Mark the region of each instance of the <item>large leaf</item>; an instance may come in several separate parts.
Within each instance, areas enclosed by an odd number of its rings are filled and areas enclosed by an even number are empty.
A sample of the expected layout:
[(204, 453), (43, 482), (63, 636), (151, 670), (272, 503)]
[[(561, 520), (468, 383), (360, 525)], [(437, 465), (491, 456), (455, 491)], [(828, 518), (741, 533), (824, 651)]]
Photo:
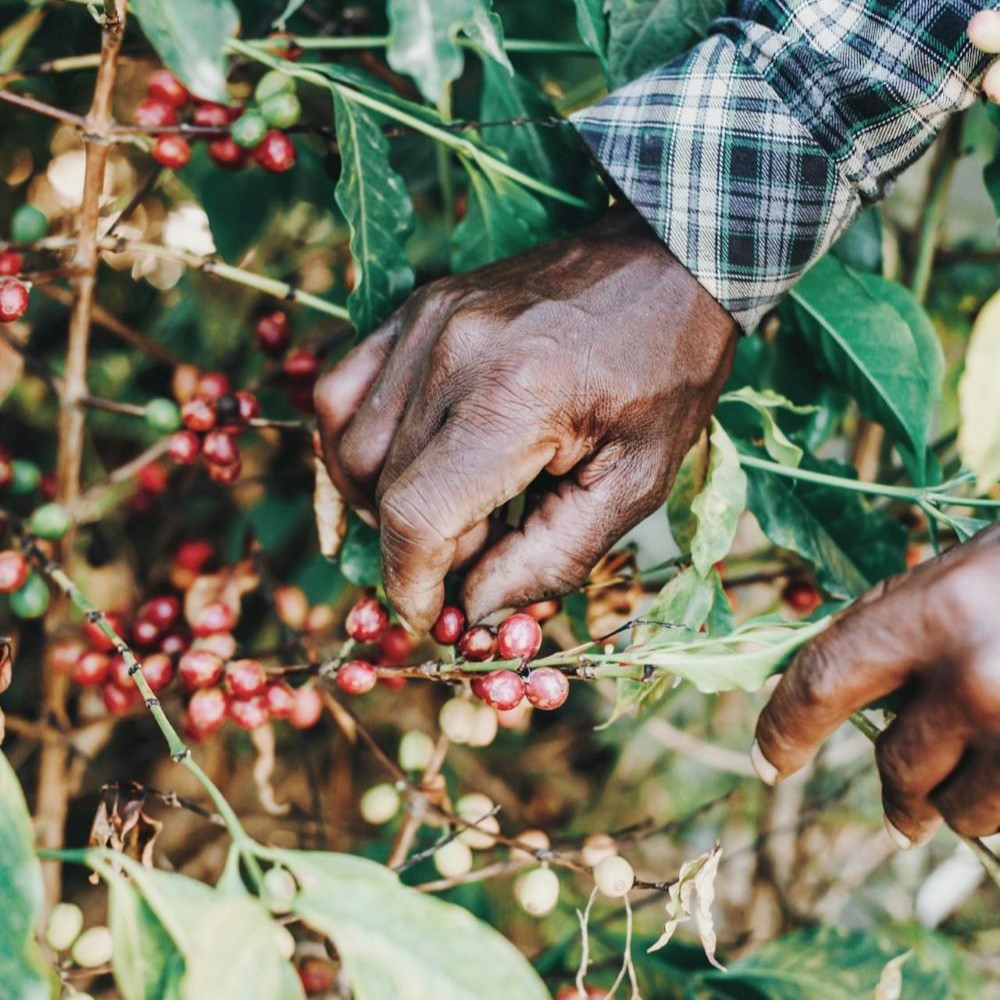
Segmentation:
[(394, 70), (412, 76), (426, 99), (436, 106), (441, 102), (449, 85), (461, 75), (464, 67), (464, 52), (457, 42), (457, 34), (465, 32), (481, 51), (509, 69), (510, 65), (502, 46), (502, 31), (499, 20), (491, 11), (488, 0), (389, 0), (388, 11), (390, 29), (387, 59)]
[(348, 310), (359, 337), (369, 334), (409, 293), (413, 286), (414, 273), (405, 253), (405, 242), (412, 229), (413, 217), (412, 205), (403, 180), (391, 167), (388, 160), (388, 144), (376, 118), (370, 113), (333, 90), (337, 137), (342, 159), (342, 172), (336, 188), (336, 200), (351, 227), (350, 247), (355, 268), (356, 284), (348, 299)]
[(801, 415), (811, 414), (817, 408), (812, 406), (799, 406), (770, 389), (759, 390), (746, 386), (739, 390), (725, 393), (719, 400), (719, 404), (743, 404), (751, 408), (760, 419), (762, 442), (769, 456), (775, 461), (783, 465), (795, 467), (802, 461), (803, 449), (788, 438), (777, 422), (775, 411), (782, 410)]
[(41, 870), (33, 848), (34, 839), (30, 817), (18, 780), (6, 757), (0, 752), (0, 996), (18, 1000), (47, 1000), (52, 994), (52, 986), (44, 970), (45, 964), (34, 936), (34, 929), (43, 907), (44, 897)]
[(983, 490), (1000, 481), (1000, 393), (997, 389), (997, 377), (1000, 372), (1000, 292), (983, 307), (976, 322), (967, 354), (965, 371), (959, 389), (962, 422), (959, 437), (959, 448), (964, 462), (976, 475), (979, 488)]
[(597, 55), (603, 67), (607, 70), (607, 39), (608, 29), (606, 16), (604, 10), (604, 0), (574, 0), (576, 8), (577, 27), (582, 41)]
[(856, 397), (863, 414), (886, 425), (911, 455), (911, 472), (917, 480), (923, 480), (928, 423), (939, 394), (942, 365), (932, 329), (906, 291), (877, 276), (855, 273), (831, 256), (827, 256), (811, 269), (789, 295), (802, 333), (828, 372)]
[(739, 517), (746, 508), (747, 483), (736, 448), (718, 420), (713, 417), (710, 441), (711, 446), (709, 470), (705, 487), (692, 502), (691, 509), (697, 520), (697, 529), (692, 541), (691, 552), (695, 569), (703, 576), (707, 576), (712, 567), (728, 554), (735, 536)]
[(612, 86), (618, 87), (667, 62), (675, 56), (684, 52), (704, 37), (710, 23), (725, 12), (727, 0), (608, 0), (609, 22), (607, 57)]
[(467, 911), (404, 886), (389, 869), (370, 861), (342, 854), (286, 851), (280, 854), (282, 862), (291, 870), (302, 888), (293, 902), (293, 912), (314, 929), (332, 939), (344, 963), (355, 1000), (510, 1000), (549, 1000), (548, 990), (520, 952), (495, 930), (477, 920)]
[(226, 87), (224, 51), (227, 41), (236, 34), (239, 24), (239, 15), (231, 0), (132, 0), (130, 6), (146, 37), (163, 61), (192, 93), (203, 99), (224, 103), (229, 103)]

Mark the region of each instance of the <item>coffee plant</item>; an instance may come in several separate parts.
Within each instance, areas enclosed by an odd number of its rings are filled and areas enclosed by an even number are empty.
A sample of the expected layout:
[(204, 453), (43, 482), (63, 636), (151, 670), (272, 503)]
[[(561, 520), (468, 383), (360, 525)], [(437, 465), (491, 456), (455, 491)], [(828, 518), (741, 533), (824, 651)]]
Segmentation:
[(870, 746), (890, 706), (872, 706), (832, 742), (808, 773), (770, 792), (756, 783), (744, 752), (767, 680), (842, 607), (877, 582), (975, 534), (999, 515), (1000, 260), (990, 199), (1000, 208), (1000, 117), (980, 106), (955, 122), (882, 208), (868, 210), (754, 335), (745, 339), (709, 430), (686, 460), (664, 513), (600, 562), (582, 591), (482, 625), (448, 603), (428, 637), (410, 634), (383, 600), (377, 531), (345, 508), (317, 458), (312, 393), (318, 375), (426, 281), (503, 258), (584, 225), (610, 198), (564, 116), (697, 42), (725, 2), (668, 0), (388, 0), (384, 3), (238, 0), (106, 0), (99, 4), (0, 1), (0, 360), (0, 998), (354, 998), (358, 1000), (645, 997), (984, 997), (996, 979), (998, 862), (987, 844), (943, 833), (927, 849), (896, 859), (884, 838)]

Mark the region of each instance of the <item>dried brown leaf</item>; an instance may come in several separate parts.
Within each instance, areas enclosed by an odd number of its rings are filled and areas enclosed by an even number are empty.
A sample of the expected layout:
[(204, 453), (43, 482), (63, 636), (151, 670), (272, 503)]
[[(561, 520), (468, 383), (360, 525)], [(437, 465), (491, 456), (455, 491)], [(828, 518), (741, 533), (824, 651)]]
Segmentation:
[(257, 758), (254, 764), (252, 774), (262, 808), (271, 816), (284, 816), (292, 809), (288, 802), (278, 802), (272, 780), (276, 762), (274, 729), (271, 725), (263, 725), (252, 731), (251, 740), (257, 752)]
[(347, 524), (346, 518), (347, 508), (343, 497), (330, 478), (325, 465), (321, 459), (315, 458), (315, 469), (314, 511), (321, 553), (328, 559), (335, 558), (346, 534)]

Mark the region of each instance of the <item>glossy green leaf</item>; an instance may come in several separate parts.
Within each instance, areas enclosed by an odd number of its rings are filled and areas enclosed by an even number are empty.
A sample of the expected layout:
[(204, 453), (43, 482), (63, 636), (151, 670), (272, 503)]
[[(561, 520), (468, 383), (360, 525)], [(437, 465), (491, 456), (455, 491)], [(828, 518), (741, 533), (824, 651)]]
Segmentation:
[(692, 502), (691, 509), (697, 520), (697, 529), (692, 541), (691, 552), (695, 569), (703, 576), (707, 576), (713, 566), (728, 554), (735, 536), (739, 517), (746, 508), (747, 483), (736, 448), (720, 423), (713, 416), (710, 440), (710, 458), (708, 476), (704, 488)]
[(348, 299), (348, 310), (359, 337), (367, 335), (395, 309), (413, 288), (414, 273), (405, 253), (405, 242), (413, 228), (412, 205), (404, 182), (389, 164), (387, 143), (377, 118), (333, 89), (337, 136), (342, 158), (342, 172), (336, 188), (336, 200), (351, 228), (350, 247), (355, 269), (356, 284)]
[(348, 512), (347, 531), (339, 553), (339, 567), (343, 575), (352, 583), (365, 587), (376, 586), (381, 582), (380, 561), (380, 540), (378, 532), (360, 520), (354, 512)]
[(604, 10), (604, 0), (574, 0), (576, 8), (577, 27), (582, 41), (597, 55), (603, 67), (607, 70), (607, 37), (608, 31), (607, 20)]
[(345, 965), (355, 1000), (507, 1000), (548, 1000), (550, 993), (525, 958), (508, 940), (461, 908), (402, 885), (395, 874), (383, 866), (357, 857), (331, 853), (280, 851), (281, 861), (293, 872), (301, 888), (293, 903), (293, 912), (309, 926), (332, 939)]
[(203, 99), (223, 103), (230, 103), (226, 88), (226, 72), (224, 52), (227, 41), (237, 33), (240, 21), (238, 11), (230, 0), (132, 0), (130, 6), (145, 36), (166, 65), (192, 93)]
[(5, 755), (0, 752), (0, 991), (19, 1000), (47, 1000), (52, 994), (52, 983), (33, 932), (44, 904), (44, 896), (41, 869), (34, 852), (34, 837), (31, 821), (19, 782)]
[(739, 390), (726, 393), (719, 398), (719, 404), (745, 404), (754, 410), (760, 418), (763, 443), (768, 455), (775, 461), (783, 465), (794, 467), (800, 463), (803, 453), (802, 448), (792, 442), (777, 423), (774, 410), (783, 410), (802, 415), (813, 413), (816, 408), (812, 406), (799, 406), (772, 390), (758, 390), (748, 386)]
[(727, 0), (607, 0), (609, 18), (607, 56), (612, 87), (618, 87), (667, 62), (675, 56), (686, 51), (704, 37), (711, 22), (725, 12)]

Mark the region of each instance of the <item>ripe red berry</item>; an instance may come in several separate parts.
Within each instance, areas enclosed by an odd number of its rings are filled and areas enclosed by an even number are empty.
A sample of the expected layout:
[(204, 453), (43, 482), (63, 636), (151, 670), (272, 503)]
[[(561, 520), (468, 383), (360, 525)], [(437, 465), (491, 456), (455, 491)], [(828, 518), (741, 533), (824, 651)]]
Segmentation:
[(154, 496), (162, 494), (167, 489), (169, 476), (168, 470), (161, 464), (153, 462), (142, 467), (137, 476), (138, 485), (143, 492)]
[(46, 650), (46, 657), (54, 672), (60, 675), (67, 676), (71, 674), (73, 667), (76, 662), (85, 651), (85, 647), (79, 640), (72, 638), (64, 638), (51, 643)]
[(0, 593), (11, 593), (19, 589), (27, 580), (30, 569), (29, 563), (22, 553), (14, 550), (0, 551)]
[(306, 729), (311, 728), (317, 724), (322, 716), (323, 705), (322, 697), (317, 687), (313, 684), (307, 684), (294, 690), (295, 702), (289, 721), (292, 726), (299, 729)]
[(230, 660), (235, 654), (237, 644), (234, 636), (227, 632), (218, 632), (208, 636), (200, 637), (196, 640), (196, 648), (205, 649), (214, 653), (225, 661)]
[(568, 697), (569, 683), (565, 675), (560, 671), (550, 667), (542, 667), (531, 671), (528, 675), (525, 685), (525, 691), (528, 701), (536, 708), (544, 710), (553, 710), (562, 706)]
[(8, 277), (17, 275), (21, 273), (23, 269), (23, 259), (20, 253), (12, 250), (0, 251), (0, 276)]
[(555, 995), (554, 1000), (608, 1000), (608, 994), (604, 989), (597, 987), (586, 986), (582, 994), (574, 985), (564, 987)]
[(135, 685), (129, 673), (129, 665), (123, 657), (117, 655), (110, 658), (110, 666), (107, 679), (108, 683), (119, 687), (125, 690), (131, 690)]
[(289, 719), (293, 713), (296, 702), (295, 691), (284, 682), (273, 682), (268, 684), (264, 692), (264, 696), (268, 709), (270, 717), (276, 719)]
[(817, 588), (810, 582), (803, 580), (791, 580), (782, 591), (782, 599), (793, 609), (803, 614), (809, 614), (822, 603), (822, 598)]
[(481, 679), (480, 683), (472, 688), (477, 696), (494, 708), (506, 711), (517, 707), (523, 699), (525, 694), (525, 684), (519, 675), (509, 670), (494, 670)]
[(177, 464), (183, 465), (194, 464), (200, 452), (200, 440), (193, 431), (181, 430), (171, 435), (168, 445), (168, 457)]
[(171, 104), (163, 100), (152, 98), (147, 98), (138, 105), (133, 116), (134, 124), (148, 128), (154, 128), (158, 126), (171, 126), (177, 123), (177, 109)]
[(458, 649), (461, 656), (468, 660), (480, 662), (486, 661), (492, 658), (496, 650), (496, 637), (490, 629), (484, 626), (473, 626), (462, 635), (458, 645)]
[(369, 692), (375, 687), (378, 677), (375, 669), (368, 661), (358, 660), (351, 660), (339, 667), (336, 676), (336, 682), (341, 689), (350, 694), (359, 695)]
[(247, 730), (253, 730), (269, 722), (269, 714), (266, 699), (261, 695), (255, 695), (249, 698), (231, 700), (229, 704), (229, 717), (240, 727)]
[(206, 461), (214, 465), (223, 466), (230, 466), (240, 462), (239, 448), (234, 435), (226, 430), (216, 429), (207, 434), (202, 443), (202, 453)]
[(241, 473), (241, 463), (238, 459), (237, 461), (229, 465), (224, 466), (211, 464), (207, 467), (210, 478), (214, 481), (226, 485), (237, 482)]
[(208, 145), (209, 156), (218, 166), (228, 170), (237, 170), (242, 168), (249, 159), (249, 151), (239, 146), (229, 135), (211, 141)]
[(239, 420), (244, 424), (260, 416), (260, 405), (258, 399), (252, 392), (241, 390), (235, 393), (235, 397), (238, 405), (238, 412)]
[(190, 647), (191, 641), (191, 637), (186, 631), (178, 629), (169, 632), (161, 638), (158, 648), (159, 652), (175, 659), (185, 652)]
[(302, 382), (314, 380), (319, 369), (320, 362), (315, 350), (305, 347), (290, 350), (283, 361), (283, 369), (286, 376), (293, 380)]
[(200, 649), (190, 649), (182, 655), (178, 664), (178, 672), (185, 687), (189, 690), (195, 690), (213, 687), (221, 680), (224, 670), (224, 663), (221, 657), (208, 650)]
[(175, 170), (183, 167), (190, 161), (192, 153), (191, 147), (185, 138), (178, 134), (160, 135), (156, 140), (152, 150), (152, 157), (161, 165), (166, 168)]
[(174, 677), (175, 669), (172, 659), (163, 652), (150, 654), (142, 660), (142, 673), (153, 692), (159, 692), (168, 686)]
[(298, 975), (303, 989), (308, 996), (313, 996), (329, 993), (334, 985), (336, 977), (333, 965), (325, 959), (317, 957), (306, 957), (297, 968)]
[(235, 106), (229, 107), (206, 101), (198, 103), (193, 115), (193, 122), (197, 125), (205, 127), (226, 127), (242, 113), (242, 108)]
[(386, 665), (399, 666), (405, 664), (413, 648), (413, 641), (409, 634), (403, 626), (396, 624), (389, 627), (379, 639), (379, 648), (382, 660)]
[(407, 677), (389, 674), (383, 674), (379, 679), (379, 684), (384, 687), (391, 690), (397, 690), (407, 685)]
[(267, 684), (267, 674), (263, 666), (259, 661), (252, 659), (233, 660), (225, 666), (224, 687), (228, 694), (237, 699), (246, 699), (263, 692)]
[(297, 156), (294, 144), (290, 138), (282, 132), (276, 129), (269, 129), (264, 138), (253, 150), (253, 157), (260, 166), (268, 171), (277, 173), (287, 171), (295, 165)]
[(445, 605), (431, 631), (432, 637), (439, 643), (443, 645), (452, 645), (458, 642), (465, 630), (466, 620), (464, 613), (460, 608), (452, 605)]
[(121, 715), (128, 711), (139, 703), (141, 694), (134, 685), (129, 688), (124, 688), (115, 683), (106, 683), (102, 688), (102, 699), (107, 710), (113, 715)]
[(529, 660), (536, 655), (541, 645), (542, 638), (541, 629), (537, 621), (526, 613), (517, 613), (509, 617), (500, 625), (497, 635), (497, 647), (499, 655), (505, 659), (516, 659)]
[(174, 564), (179, 567), (197, 573), (202, 569), (214, 555), (214, 546), (205, 539), (191, 539), (180, 544), (174, 556)]
[(207, 636), (220, 632), (231, 632), (236, 622), (236, 615), (229, 605), (221, 601), (208, 603), (198, 614), (192, 625), (195, 636)]
[(0, 447), (0, 489), (4, 489), (13, 481), (14, 475), (11, 457), (6, 450)]
[(216, 401), (222, 397), (231, 394), (230, 380), (224, 373), (216, 371), (202, 373), (199, 377), (195, 395), (209, 400)]
[(184, 404), (181, 410), (182, 421), (188, 429), (197, 432), (207, 432), (215, 426), (216, 420), (215, 408), (212, 402), (203, 398), (197, 397)]
[(280, 357), (287, 349), (291, 340), (291, 332), (289, 320), (287, 314), (279, 310), (260, 317), (257, 322), (255, 329), (255, 333), (258, 345), (265, 354), (274, 357)]
[(147, 79), (146, 88), (149, 97), (165, 102), (177, 108), (181, 107), (190, 100), (190, 94), (181, 82), (168, 69), (162, 68), (154, 71)]
[(190, 730), (201, 739), (217, 730), (226, 718), (228, 706), (228, 698), (219, 687), (210, 687), (194, 692), (187, 707), (187, 723)]
[(29, 302), (29, 292), (26, 285), (15, 279), (8, 279), (0, 283), (0, 322), (7, 323), (12, 322), (20, 318), (27, 309)]
[(527, 614), (538, 621), (543, 622), (555, 616), (560, 610), (560, 600), (552, 599), (537, 602), (523, 608), (523, 613)]
[(179, 599), (170, 595), (157, 595), (141, 605), (136, 614), (137, 618), (150, 620), (163, 630), (170, 628), (177, 620), (180, 614), (181, 608)]
[(346, 620), (346, 630), (349, 636), (359, 642), (376, 642), (389, 626), (389, 613), (386, 607), (373, 597), (366, 597), (358, 601), (351, 609)]
[[(84, 634), (91, 646), (96, 650), (104, 652), (113, 650), (115, 646), (114, 642), (103, 632), (98, 623), (87, 621), (83, 628)], [(122, 615), (116, 612), (106, 612), (104, 616), (112, 628), (118, 635), (122, 635), (124, 628), (124, 621)]]
[(153, 646), (160, 638), (162, 630), (152, 620), (140, 618), (133, 623), (131, 630), (131, 637), (134, 644), (139, 647), (146, 648)]
[(73, 666), (71, 673), (71, 678), (73, 682), (82, 686), (97, 686), (104, 683), (109, 674), (111, 666), (111, 660), (105, 653), (94, 650), (88, 650), (82, 654)]

